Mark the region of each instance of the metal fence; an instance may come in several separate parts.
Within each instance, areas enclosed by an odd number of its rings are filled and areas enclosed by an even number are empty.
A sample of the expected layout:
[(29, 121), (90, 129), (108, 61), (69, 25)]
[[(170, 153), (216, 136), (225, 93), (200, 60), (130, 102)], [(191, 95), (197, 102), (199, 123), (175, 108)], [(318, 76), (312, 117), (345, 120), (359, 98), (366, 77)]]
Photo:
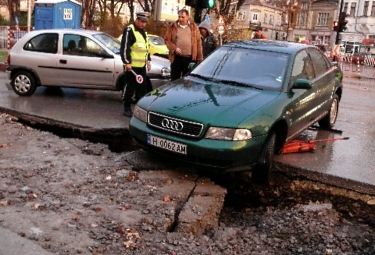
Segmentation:
[(340, 55), (339, 62), (341, 69), (345, 72), (364, 76), (365, 77), (371, 78), (375, 77), (375, 57), (371, 56), (372, 57), (365, 56), (363, 60), (359, 61), (360, 60), (353, 60), (353, 55), (351, 54), (346, 54), (344, 55)]
[(27, 33), (27, 26), (0, 26), (0, 49), (11, 49), (15, 43)]

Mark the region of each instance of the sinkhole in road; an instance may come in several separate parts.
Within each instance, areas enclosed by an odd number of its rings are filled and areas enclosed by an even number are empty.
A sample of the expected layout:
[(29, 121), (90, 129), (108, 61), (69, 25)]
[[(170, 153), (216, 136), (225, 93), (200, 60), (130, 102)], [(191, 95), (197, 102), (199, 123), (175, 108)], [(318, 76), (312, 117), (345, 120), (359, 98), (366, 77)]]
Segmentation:
[[(220, 221), (229, 226), (236, 220), (241, 221), (241, 217), (251, 211), (256, 211), (260, 213), (264, 213), (271, 208), (289, 208), (304, 204), (314, 203), (318, 204), (323, 203), (329, 203), (346, 218), (357, 221), (360, 223), (366, 223), (375, 228), (375, 211), (372, 205), (366, 204), (363, 199), (359, 199), (361, 193), (356, 197), (346, 197), (349, 193), (348, 190), (337, 188), (317, 182), (306, 180), (302, 178), (293, 176), (289, 176), (284, 173), (276, 172), (272, 174), (270, 185), (262, 185), (251, 182), (251, 175), (239, 173), (218, 174), (212, 171), (202, 171), (200, 168), (198, 174), (209, 178), (217, 184), (227, 189), (227, 194), (225, 198), (224, 207), (220, 216)], [(86, 130), (60, 125), (43, 124), (28, 120), (19, 119), (19, 122), (39, 130), (50, 132), (62, 138), (76, 138), (96, 143), (106, 144), (113, 153), (134, 151), (141, 148), (132, 140), (126, 130), (112, 130), (98, 131)], [(334, 195), (331, 190), (335, 190)]]
[(65, 124), (66, 123), (51, 123), (47, 121), (43, 121), (38, 122), (33, 120), (23, 118), (18, 120), (21, 123), (27, 125), (33, 128), (52, 133), (62, 138), (76, 138), (92, 142), (93, 143), (100, 143), (108, 145), (109, 150), (116, 153), (133, 151), (140, 148), (130, 136), (127, 129), (116, 129), (94, 130), (89, 129)]

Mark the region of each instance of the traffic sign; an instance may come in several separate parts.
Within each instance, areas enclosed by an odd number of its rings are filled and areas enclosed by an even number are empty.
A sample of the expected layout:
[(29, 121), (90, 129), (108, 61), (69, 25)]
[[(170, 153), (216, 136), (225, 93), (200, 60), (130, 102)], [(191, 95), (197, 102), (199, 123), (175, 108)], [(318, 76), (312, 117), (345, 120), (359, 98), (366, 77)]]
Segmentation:
[(225, 23), (222, 15), (220, 15), (218, 21), (218, 28), (217, 26), (219, 34), (222, 35), (224, 33), (225, 29)]
[(219, 16), (218, 24), (220, 25), (224, 25), (224, 23), (225, 25), (224, 20), (222, 15)]
[(221, 36), (224, 32), (224, 25), (219, 25), (218, 27), (218, 31)]

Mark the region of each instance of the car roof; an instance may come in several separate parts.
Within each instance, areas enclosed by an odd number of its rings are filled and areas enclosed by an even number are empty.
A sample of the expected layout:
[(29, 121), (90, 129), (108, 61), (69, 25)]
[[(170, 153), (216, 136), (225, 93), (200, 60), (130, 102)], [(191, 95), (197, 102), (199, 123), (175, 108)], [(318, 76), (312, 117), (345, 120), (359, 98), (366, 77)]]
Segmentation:
[(30, 34), (48, 33), (60, 33), (62, 32), (67, 33), (65, 32), (72, 33), (76, 33), (89, 35), (105, 33), (105, 32), (93, 30), (77, 29), (65, 29), (61, 28), (63, 29), (51, 29), (35, 30), (30, 32)]
[(288, 54), (292, 54), (302, 49), (307, 48), (314, 48), (315, 46), (298, 43), (284, 41), (272, 40), (243, 40), (241, 41), (234, 41), (223, 45), (224, 47), (228, 46), (232, 46), (245, 48), (252, 49), (270, 51), (284, 53)]

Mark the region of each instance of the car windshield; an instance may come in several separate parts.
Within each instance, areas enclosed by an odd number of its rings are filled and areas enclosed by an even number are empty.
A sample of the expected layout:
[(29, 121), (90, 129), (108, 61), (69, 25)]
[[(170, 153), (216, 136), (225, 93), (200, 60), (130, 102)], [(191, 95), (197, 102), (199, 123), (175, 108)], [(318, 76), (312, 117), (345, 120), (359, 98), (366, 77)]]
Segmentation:
[(164, 39), (158, 36), (149, 36), (149, 40), (155, 45), (165, 45), (165, 43)]
[(114, 38), (107, 34), (103, 33), (97, 33), (99, 34), (94, 34), (93, 37), (94, 37), (103, 44), (110, 50), (114, 53), (117, 54), (121, 53), (120, 52), (120, 42)]
[(222, 46), (210, 55), (190, 73), (190, 75), (202, 78), (208, 80), (213, 80), (217, 82), (222, 82), (227, 84), (254, 87), (255, 88), (269, 90), (280, 90), (283, 82), (288, 62), (289, 55), (281, 53), (236, 47)]

